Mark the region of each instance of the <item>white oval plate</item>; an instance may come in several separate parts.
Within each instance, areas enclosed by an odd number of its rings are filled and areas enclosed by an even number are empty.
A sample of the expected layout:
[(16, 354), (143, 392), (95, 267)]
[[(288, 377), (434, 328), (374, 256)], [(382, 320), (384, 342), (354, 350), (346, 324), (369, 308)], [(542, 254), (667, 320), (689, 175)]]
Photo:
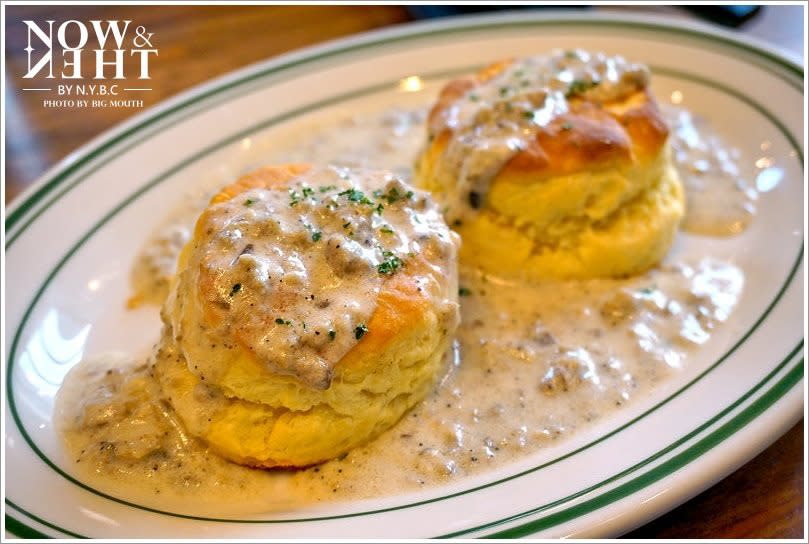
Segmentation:
[[(5, 423), (4, 428), (6, 529), (21, 536), (300, 538), (339, 537), (611, 536), (626, 531), (691, 497), (752, 457), (798, 420), (803, 408), (803, 130), (803, 71), (771, 50), (698, 26), (674, 26), (651, 19), (519, 14), (515, 16), (466, 19), (387, 30), (295, 53), (221, 78), (143, 114), (82, 148), (53, 170), (9, 210), (6, 221)], [(156, 339), (159, 328), (157, 310), (124, 311), (129, 268), (135, 253), (156, 224), (200, 178), (225, 181), (249, 166), (243, 138), (278, 135), (294, 124), (343, 110), (372, 111), (412, 99), (396, 90), (401, 77), (420, 75), (433, 93), (440, 79), (499, 58), (578, 46), (621, 54), (652, 66), (656, 91), (663, 101), (676, 89), (687, 107), (710, 118), (721, 132), (752, 161), (764, 155), (785, 173), (781, 184), (760, 196), (760, 215), (743, 235), (723, 240), (681, 236), (678, 246), (730, 260), (744, 269), (748, 281), (736, 313), (679, 376), (614, 416), (551, 449), (541, 451), (514, 464), (440, 488), (368, 501), (336, 503), (288, 513), (233, 519), (194, 518), (146, 508), (97, 492), (73, 477), (51, 423), (53, 396), (68, 368), (84, 356), (112, 349), (142, 352)]]

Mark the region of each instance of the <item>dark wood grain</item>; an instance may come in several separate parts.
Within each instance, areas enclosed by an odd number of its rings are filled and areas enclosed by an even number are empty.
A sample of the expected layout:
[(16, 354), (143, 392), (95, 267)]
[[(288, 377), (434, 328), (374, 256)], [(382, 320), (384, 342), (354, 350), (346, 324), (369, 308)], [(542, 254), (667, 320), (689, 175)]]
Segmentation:
[[(6, 6), (6, 70), (7, 98), (4, 114), (6, 126), (5, 201), (10, 201), (46, 170), (75, 149), (97, 135), (141, 110), (114, 109), (58, 110), (42, 108), (42, 96), (20, 91), (26, 66), (26, 34), (21, 20), (114, 19), (131, 19), (154, 33), (160, 56), (152, 64), (151, 92), (142, 94), (147, 108), (189, 87), (239, 67), (308, 45), (370, 29), (409, 21), (407, 9), (396, 6), (244, 7), (198, 6), (144, 7), (52, 6), (48, 7)], [(721, 482), (673, 511), (627, 535), (636, 538), (803, 538), (804, 480), (803, 425), (803, 421), (753, 460)]]
[(652, 538), (683, 538), (706, 539), (729, 538), (804, 538), (803, 526), (804, 512), (804, 453), (803, 449), (804, 425), (803, 419), (762, 453), (726, 478), (686, 503), (646, 525), (626, 535), (627, 538), (647, 539)]

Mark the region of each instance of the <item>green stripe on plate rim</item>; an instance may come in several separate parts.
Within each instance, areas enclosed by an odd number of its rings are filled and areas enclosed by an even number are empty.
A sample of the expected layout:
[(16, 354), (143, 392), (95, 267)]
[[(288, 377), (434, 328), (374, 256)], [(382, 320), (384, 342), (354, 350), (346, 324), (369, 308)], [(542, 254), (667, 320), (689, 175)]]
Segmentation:
[(53, 524), (23, 509), (7, 498), (4, 503), (7, 505), (5, 518), (6, 522), (6, 529), (15, 535), (23, 538), (34, 539), (53, 538), (53, 535), (47, 535), (15, 518), (7, 512), (9, 505), (20, 514), (29, 518), (35, 522), (65, 534), (69, 537), (85, 539), (89, 538), (77, 533), (69, 531)]
[[(706, 436), (672, 458), (627, 482), (597, 497), (542, 518), (532, 520), (526, 523), (484, 535), (488, 538), (514, 538), (527, 536), (582, 516), (628, 496), (656, 482), (678, 470), (728, 439), (772, 406), (797, 384), (804, 375), (803, 358), (799, 357), (796, 363), (776, 383), (740, 412)], [(781, 363), (754, 387), (708, 421), (667, 447), (609, 480), (613, 481), (634, 472), (686, 442), (720, 420), (758, 392), (769, 382), (792, 360), (800, 354), (804, 342), (800, 342)], [(558, 506), (589, 492), (603, 484), (597, 484), (591, 488), (554, 502), (538, 507), (526, 512), (470, 529), (440, 536), (435, 538), (455, 538), (473, 532), (492, 528)], [(49, 538), (43, 534), (6, 514), (6, 522), (12, 533), (27, 538)], [(79, 538), (87, 538), (44, 521), (6, 499), (7, 503), (23, 514), (47, 526)]]
[[(55, 471), (73, 483), (87, 490), (114, 501), (148, 511), (179, 517), (212, 521), (253, 523), (296, 522), (332, 519), (377, 513), (442, 500), (495, 485), (554, 464), (596, 444), (608, 438), (668, 402), (720, 364), (752, 334), (776, 304), (789, 284), (801, 261), (802, 247), (791, 271), (775, 298), (751, 329), (721, 358), (696, 379), (670, 397), (632, 421), (577, 450), (534, 469), (487, 485), (431, 500), (380, 510), (326, 517), (284, 520), (230, 520), (182, 515), (150, 508), (112, 497), (76, 480), (60, 469), (38, 449), (18, 416), (11, 379), (7, 381), (8, 399), (12, 415), (22, 435), (33, 451)], [(144, 185), (106, 215), (69, 250), (50, 273), (27, 308), (13, 338), (8, 361), (8, 373), (12, 372), (21, 335), (35, 306), (55, 276), (86, 241), (114, 216), (144, 193), (187, 166), (219, 148), (261, 129), (319, 108), (390, 87), (391, 81), (309, 105), (297, 110), (266, 120), (208, 147), (177, 164)], [(680, 71), (652, 67), (661, 73), (692, 80), (727, 93), (752, 107), (768, 118), (786, 137), (798, 154), (800, 161), (803, 162), (803, 156), (795, 140), (782, 123), (761, 105), (735, 90), (698, 76)]]
[[(144, 114), (146, 118), (118, 134), (113, 133), (71, 164), (63, 161), (49, 180), (42, 180), (39, 188), (12, 209), (5, 222), (7, 232), (41, 200), (73, 174), (102, 154), (141, 130), (208, 98), (236, 88), (238, 92), (232, 96), (223, 96), (200, 109), (174, 119), (173, 124), (235, 96), (241, 95), (252, 90), (247, 84), (305, 64), (356, 51), (404, 41), (494, 29), (531, 28), (550, 25), (556, 28), (563, 26), (596, 27), (600, 29), (619, 30), (629, 28), (657, 34), (663, 32), (714, 45), (720, 44), (736, 53), (742, 52), (748, 61), (778, 77), (803, 92), (803, 69), (789, 61), (768, 51), (739, 40), (697, 29), (644, 21), (625, 21), (576, 17), (563, 18), (556, 16), (547, 19), (527, 20), (522, 15), (520, 20), (481, 19), (477, 21), (464, 21), (463, 25), (443, 29), (441, 24), (427, 23), (398, 31), (382, 31), (368, 39), (352, 39), (341, 45), (316, 47), (302, 54), (291, 54), (269, 62), (265, 69), (249, 70), (232, 81), (223, 81), (204, 91), (189, 91), (186, 99), (180, 99), (179, 103)], [(38, 209), (20, 231), (24, 229), (56, 200), (87, 176), (83, 175), (64, 189), (57, 197)], [(128, 144), (140, 143), (141, 139)]]
[[(800, 262), (800, 255), (787, 281), (772, 303), (750, 331), (727, 353), (718, 361), (702, 374), (683, 388), (660, 404), (627, 424), (600, 439), (596, 442), (590, 444), (585, 447), (589, 447), (596, 443), (601, 441), (627, 427), (642, 417), (655, 410), (679, 394), (718, 365), (728, 356), (749, 336), (772, 309), (780, 298), (795, 273)], [(270, 68), (263, 73), (249, 75), (236, 82), (232, 82), (210, 91), (203, 96), (199, 96), (186, 102), (176, 106), (169, 111), (156, 115), (125, 133), (130, 134), (147, 125), (161, 117), (191, 104), (196, 101), (200, 100), (207, 96), (211, 96), (219, 92), (228, 88), (243, 84), (251, 80), (268, 75), (274, 69)], [(561, 458), (540, 467), (536, 467), (530, 471), (474, 489), (455, 494), (448, 497), (443, 497), (419, 503), (370, 512), (349, 514), (335, 517), (349, 517), (359, 515), (375, 513), (412, 506), (425, 503), (440, 500), (474, 491), (486, 487), (514, 478), (539, 469), (561, 460)], [(12, 412), (20, 430), (32, 448), (55, 470), (76, 484), (85, 487), (83, 484), (75, 481), (71, 478), (63, 473), (48, 460), (42, 456), (41, 452), (34, 446), (32, 441), (25, 431), (20, 422), (13, 403), (12, 389), (9, 381), (9, 401), (12, 406)], [(724, 90), (743, 100), (770, 118), (787, 137), (799, 153), (801, 152), (792, 135), (788, 133), (780, 122), (776, 120), (760, 106), (756, 104), (734, 90), (725, 88)], [(331, 52), (325, 55), (315, 56), (311, 58), (275, 68), (275, 71), (286, 68), (309, 61), (314, 60), (352, 49), (368, 47), (368, 44), (362, 44), (351, 47), (347, 47), (341, 50)], [(713, 36), (699, 32), (674, 28), (665, 27), (661, 27), (657, 25), (640, 25), (649, 28), (653, 28), (657, 30), (671, 31), (676, 33), (681, 31), (690, 34), (694, 34), (702, 38), (714, 38)], [(307, 521), (318, 519), (333, 519), (332, 518), (311, 518), (299, 520), (212, 520), (210, 521), (263, 523), (280, 522)], [(725, 40), (730, 44), (736, 47), (748, 50), (765, 57), (769, 56), (768, 52), (749, 47), (744, 44), (740, 44), (731, 40)], [(30, 196), (26, 202), (33, 204), (31, 201), (40, 199), (48, 192), (60, 183), (56, 183), (43, 192), (44, 187), (37, 192)], [(793, 65), (775, 57), (782, 66), (790, 70), (795, 74), (802, 74), (802, 71), (798, 69)], [(503, 23), (509, 26), (531, 26), (546, 23), (545, 21), (530, 23)], [(413, 35), (406, 35), (408, 36), (390, 38), (386, 40), (381, 40), (377, 43), (396, 41), (407, 38), (408, 39), (413, 37)], [(609, 24), (622, 27), (638, 25), (628, 25), (611, 21), (598, 21), (598, 23)], [(6, 222), (7, 226), (13, 225), (22, 215), (8, 218)], [(480, 29), (482, 27), (466, 27), (459, 29), (450, 29), (451, 31), (458, 30), (467, 31)], [(89, 154), (97, 154), (103, 150), (104, 145), (110, 144), (110, 141), (105, 144), (100, 144), (98, 148)], [(580, 25), (593, 23), (591, 21), (585, 23), (578, 21), (567, 21), (567, 23)], [(135, 194), (130, 197), (130, 199), (138, 198), (136, 197), (149, 187), (145, 187)], [(124, 206), (118, 206), (109, 217), (105, 218), (104, 222), (120, 210)], [(111, 499), (131, 506), (138, 507), (137, 505), (133, 505), (110, 497), (106, 497)], [(80, 241), (80, 245), (93, 233), (91, 232)], [(192, 516), (178, 516), (194, 519), (206, 519), (204, 518), (196, 518)], [(74, 246), (74, 250), (63, 260), (67, 260), (70, 256), (77, 248)], [(56, 271), (54, 271), (49, 277), (47, 281), (51, 280)], [(430, 34), (430, 31), (416, 36), (424, 36)], [(25, 320), (32, 309), (29, 306), (29, 310), (24, 318)], [(20, 229), (20, 233), (28, 225), (26, 224)], [(578, 450), (567, 455), (572, 455), (582, 450)], [(432, 33), (447, 33), (443, 31), (436, 31)], [(19, 333), (18, 329), (18, 334), (15, 338), (15, 344), (18, 339)], [(15, 213), (20, 211), (21, 206), (15, 210)], [(801, 153), (800, 159), (803, 163), (803, 157)], [(167, 172), (163, 175), (168, 175), (173, 172)], [(9, 371), (12, 365), (9, 364)], [(145, 508), (144, 509), (152, 511), (151, 509)], [(677, 74), (682, 77), (682, 73)], [(63, 178), (57, 181), (61, 181), (65, 178)], [(65, 263), (60, 263), (60, 266)], [(119, 135), (123, 138), (125, 136)], [(165, 514), (174, 515), (169, 513)]]
[(16, 537), (28, 539), (47, 539), (52, 537), (37, 530), (17, 520), (7, 513), (5, 516), (5, 529), (14, 536)]

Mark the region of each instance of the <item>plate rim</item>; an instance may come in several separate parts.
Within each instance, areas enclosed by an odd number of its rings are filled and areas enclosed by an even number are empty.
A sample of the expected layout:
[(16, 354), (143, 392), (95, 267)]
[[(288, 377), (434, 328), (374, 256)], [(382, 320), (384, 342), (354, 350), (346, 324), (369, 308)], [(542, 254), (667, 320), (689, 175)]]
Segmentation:
[[(51, 185), (54, 180), (74, 167), (80, 165), (82, 160), (104, 151), (104, 147), (119, 137), (123, 143), (130, 136), (161, 117), (228, 88), (235, 88), (245, 84), (246, 80), (264, 70), (274, 68), (279, 70), (290, 64), (303, 61), (307, 58), (315, 61), (324, 52), (335, 54), (349, 52), (344, 46), (363, 47), (391, 36), (397, 39), (425, 37), (430, 33), (440, 33), (448, 29), (467, 31), (482, 27), (492, 20), (508, 25), (514, 18), (510, 13), (505, 15), (461, 17), (449, 21), (420, 23), (405, 25), (401, 28), (385, 29), (328, 42), (257, 63), (196, 86), (168, 100), (156, 105), (103, 133), (69, 155), (40, 177), (39, 181), (17, 197), (6, 210), (6, 226), (12, 228), (17, 220), (25, 218), (28, 214), (28, 209), (20, 211), (26, 204), (34, 205), (62, 186), (64, 181)], [(583, 15), (559, 12), (538, 14), (527, 21), (525, 15), (521, 14), (520, 21), (527, 25), (533, 25), (543, 21), (558, 22), (560, 13), (564, 14), (564, 20), (579, 25), (605, 21), (627, 27), (643, 28), (644, 24), (676, 31), (686, 30), (704, 39), (711, 40), (723, 34), (712, 29), (691, 23), (661, 21), (658, 17), (642, 16)], [(756, 48), (729, 34), (721, 41), (729, 42), (745, 50), (761, 53), (789, 69), (797, 75), (803, 75), (803, 69), (790, 59), (767, 50), (773, 47)], [(782, 290), (791, 286), (794, 275), (800, 267), (803, 249)], [(9, 382), (8, 387), (10, 391), (10, 376), (5, 374), (8, 366), (4, 364), (4, 375)], [(772, 308), (778, 303), (780, 295), (773, 301)], [(801, 163), (803, 164), (802, 150), (799, 149)], [(802, 340), (796, 351), (804, 346)], [(24, 231), (26, 224), (18, 232)], [(35, 221), (38, 214), (30, 221)]]

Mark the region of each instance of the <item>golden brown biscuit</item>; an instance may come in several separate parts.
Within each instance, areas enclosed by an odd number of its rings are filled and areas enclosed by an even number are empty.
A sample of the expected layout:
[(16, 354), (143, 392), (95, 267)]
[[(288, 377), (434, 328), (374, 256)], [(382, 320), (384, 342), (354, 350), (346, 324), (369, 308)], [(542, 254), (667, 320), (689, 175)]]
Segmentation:
[(417, 162), (416, 183), (434, 192), (445, 206), (448, 219), (464, 238), (461, 260), (480, 266), (490, 272), (529, 279), (631, 275), (653, 265), (666, 253), (683, 212), (683, 195), (676, 172), (672, 169), (667, 143), (668, 130), (650, 90), (646, 68), (614, 57), (576, 50), (498, 63), (473, 76), (452, 81), (443, 89), (428, 118), (428, 142)]
[(192, 238), (179, 259), (177, 277), (163, 313), (167, 333), (163, 352), (155, 367), (165, 393), (188, 429), (228, 459), (255, 466), (304, 466), (337, 456), (388, 428), (429, 392), (444, 367), (443, 358), (458, 322), (456, 257), (457, 241), (426, 194), (414, 191), (387, 173), (290, 165), (263, 169), (247, 175), (215, 196), (198, 221)]

